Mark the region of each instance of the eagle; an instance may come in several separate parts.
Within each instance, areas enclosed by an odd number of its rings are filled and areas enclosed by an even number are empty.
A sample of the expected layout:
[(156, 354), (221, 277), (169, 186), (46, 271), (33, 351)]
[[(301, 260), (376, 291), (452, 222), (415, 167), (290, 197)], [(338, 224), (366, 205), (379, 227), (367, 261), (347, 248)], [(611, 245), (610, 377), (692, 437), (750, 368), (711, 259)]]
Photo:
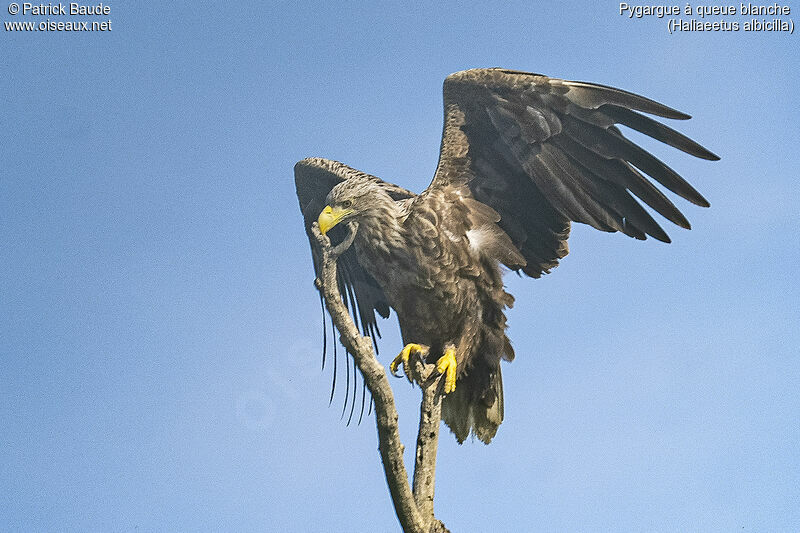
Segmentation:
[(333, 160), (307, 157), (294, 166), (296, 189), (318, 276), (321, 258), (311, 229), (314, 223), (333, 240), (352, 239), (352, 245), (337, 259), (344, 300), (365, 336), (378, 336), (376, 313), (385, 319), (394, 308), (405, 347), (389, 366), (393, 374), (413, 356), (435, 365), (443, 377), (442, 418), (460, 444), (471, 434), (487, 445), (495, 436), (505, 414), (500, 360), (512, 361), (516, 355), (506, 332), (505, 308), (511, 308), (515, 300), (504, 288), (503, 273), (509, 269), (533, 278), (549, 273), (567, 254), (571, 222), (580, 222), (605, 232), (618, 232), (643, 241), (649, 236), (669, 244), (670, 238), (640, 202), (679, 227), (691, 229), (687, 219), (653, 181), (695, 205), (709, 207), (709, 202), (670, 167), (624, 136), (617, 125), (625, 126), (698, 158), (717, 161), (719, 157), (689, 138), (647, 115), (684, 120), (690, 116), (653, 100), (613, 87), (500, 68), (466, 70), (449, 75), (444, 82), (444, 124), (439, 161), (431, 185), (419, 195)]

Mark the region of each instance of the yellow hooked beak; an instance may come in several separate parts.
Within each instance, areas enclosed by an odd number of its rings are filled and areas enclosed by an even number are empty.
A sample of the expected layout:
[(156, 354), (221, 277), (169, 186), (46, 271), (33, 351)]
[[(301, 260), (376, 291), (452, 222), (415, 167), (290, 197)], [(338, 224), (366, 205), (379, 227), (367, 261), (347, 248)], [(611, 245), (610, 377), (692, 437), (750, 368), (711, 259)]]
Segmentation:
[(351, 209), (335, 208), (335, 209), (328, 205), (327, 205), (320, 214), (318, 218), (319, 231), (324, 235), (332, 228), (338, 224), (342, 219), (354, 211)]

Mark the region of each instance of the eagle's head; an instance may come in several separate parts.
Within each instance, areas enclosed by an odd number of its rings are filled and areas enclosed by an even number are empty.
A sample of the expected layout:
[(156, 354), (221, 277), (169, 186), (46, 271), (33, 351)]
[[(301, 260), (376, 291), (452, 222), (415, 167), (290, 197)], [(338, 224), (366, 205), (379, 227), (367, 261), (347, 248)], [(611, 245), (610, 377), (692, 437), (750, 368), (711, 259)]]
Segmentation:
[(339, 223), (353, 220), (359, 222), (368, 216), (384, 216), (387, 206), (392, 206), (394, 202), (388, 193), (376, 181), (368, 179), (351, 178), (338, 184), (331, 189), (326, 199), (326, 205), (318, 217), (319, 230), (323, 235)]

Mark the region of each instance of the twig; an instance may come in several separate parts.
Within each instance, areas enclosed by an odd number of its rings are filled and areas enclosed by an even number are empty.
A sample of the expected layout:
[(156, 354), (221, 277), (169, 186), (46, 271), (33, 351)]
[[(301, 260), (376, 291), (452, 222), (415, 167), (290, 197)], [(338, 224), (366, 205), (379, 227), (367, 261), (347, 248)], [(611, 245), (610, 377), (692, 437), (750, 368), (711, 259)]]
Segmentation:
[(416, 455), (413, 493), (409, 485), (407, 472), (403, 460), (404, 447), (399, 438), (398, 418), (393, 395), (386, 372), (375, 356), (370, 339), (360, 335), (342, 300), (338, 285), (336, 259), (352, 244), (357, 227), (353, 222), (348, 225), (349, 232), (345, 240), (333, 248), (329, 239), (320, 233), (318, 226), (315, 222), (311, 229), (321, 251), (321, 267), (317, 287), (323, 295), (333, 322), (341, 334), (341, 341), (353, 357), (374, 400), (380, 453), (388, 486), (397, 516), (404, 531), (418, 533), (446, 532), (447, 528), (433, 516), (433, 505), (436, 455), (441, 412), (440, 377), (433, 366), (417, 360), (411, 361), (423, 392)]

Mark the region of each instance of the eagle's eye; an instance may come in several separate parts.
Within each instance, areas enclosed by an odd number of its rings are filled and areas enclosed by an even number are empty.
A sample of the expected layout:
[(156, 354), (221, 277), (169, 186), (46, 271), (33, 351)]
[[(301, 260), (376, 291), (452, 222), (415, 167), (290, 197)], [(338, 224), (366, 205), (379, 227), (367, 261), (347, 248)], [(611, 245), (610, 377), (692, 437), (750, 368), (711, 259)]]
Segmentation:
[(344, 200), (341, 204), (342, 207), (346, 209), (350, 209), (352, 207), (353, 201), (350, 199), (346, 199), (348, 200)]

